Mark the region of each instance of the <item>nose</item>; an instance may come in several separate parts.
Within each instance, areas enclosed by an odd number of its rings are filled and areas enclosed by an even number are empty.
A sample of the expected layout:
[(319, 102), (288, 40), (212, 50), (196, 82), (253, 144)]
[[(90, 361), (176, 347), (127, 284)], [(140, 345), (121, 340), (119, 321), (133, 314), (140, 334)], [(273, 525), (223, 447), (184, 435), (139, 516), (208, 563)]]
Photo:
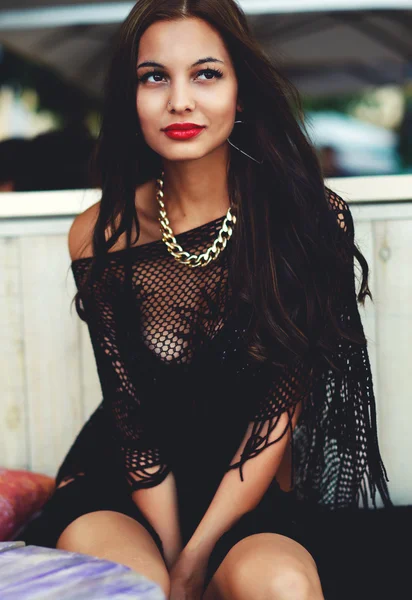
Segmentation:
[(195, 107), (195, 101), (192, 94), (190, 86), (191, 85), (184, 81), (175, 81), (172, 85), (170, 89), (170, 93), (168, 105), (168, 111), (176, 113), (182, 113), (188, 111), (193, 111)]

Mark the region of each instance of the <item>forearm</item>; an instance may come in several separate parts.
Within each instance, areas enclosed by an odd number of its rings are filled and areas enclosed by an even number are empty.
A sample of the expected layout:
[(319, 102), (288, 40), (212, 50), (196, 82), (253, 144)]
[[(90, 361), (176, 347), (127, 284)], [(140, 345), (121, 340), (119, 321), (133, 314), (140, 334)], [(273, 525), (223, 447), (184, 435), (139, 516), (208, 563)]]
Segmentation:
[(133, 500), (137, 506), (159, 535), (162, 541), (168, 568), (170, 568), (182, 550), (182, 543), (179, 517), (177, 493), (175, 478), (171, 471), (163, 481), (155, 487), (137, 490), (132, 493)]
[[(199, 554), (205, 556), (209, 555), (218, 539), (227, 531), (246, 513), (254, 509), (259, 503), (271, 483), (282, 460), (287, 445), (290, 441), (290, 430), (281, 439), (244, 464), (244, 481), (241, 481), (237, 469), (226, 472), (206, 513), (185, 548), (183, 552)], [(270, 441), (279, 437), (279, 432), (287, 428), (289, 420), (288, 414), (284, 413), (270, 437)], [(253, 424), (251, 424), (232, 462), (238, 462), (245, 444), (250, 435)]]

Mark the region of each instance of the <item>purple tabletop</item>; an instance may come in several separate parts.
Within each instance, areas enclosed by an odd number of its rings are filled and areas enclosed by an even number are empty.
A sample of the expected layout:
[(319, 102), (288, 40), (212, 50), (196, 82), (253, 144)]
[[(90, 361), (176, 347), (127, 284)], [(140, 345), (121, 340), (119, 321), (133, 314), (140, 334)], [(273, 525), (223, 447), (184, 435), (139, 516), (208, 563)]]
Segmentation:
[(166, 600), (163, 590), (154, 582), (123, 565), (81, 554), (34, 546), (27, 546), (18, 540), (13, 542), (0, 542), (0, 600), (47, 600), (51, 599), (66, 600), (103, 600), (107, 599), (118, 600), (130, 599), (139, 600)]

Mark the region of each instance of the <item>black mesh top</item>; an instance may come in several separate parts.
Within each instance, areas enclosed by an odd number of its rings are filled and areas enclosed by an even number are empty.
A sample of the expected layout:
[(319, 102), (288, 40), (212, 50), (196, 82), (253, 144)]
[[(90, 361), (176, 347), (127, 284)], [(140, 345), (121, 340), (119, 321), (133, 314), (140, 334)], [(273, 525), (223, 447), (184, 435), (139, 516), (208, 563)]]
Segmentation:
[[(385, 503), (389, 503), (385, 473), (378, 449), (374, 395), (367, 347), (340, 340), (337, 359), (343, 371), (339, 376), (326, 367), (314, 377), (304, 363), (292, 368), (270, 367), (250, 361), (244, 339), (249, 315), (234, 317), (231, 306), (227, 256), (230, 251), (230, 242), (220, 256), (206, 267), (192, 269), (177, 262), (168, 252), (164, 242), (158, 240), (128, 249), (111, 252), (107, 255), (101, 275), (93, 285), (93, 300), (76, 304), (79, 315), (88, 325), (103, 395), (103, 408), (109, 416), (114, 451), (118, 456), (131, 490), (156, 486), (172, 471), (178, 485), (204, 488), (217, 481), (230, 469), (239, 469), (240, 478), (247, 477), (242, 467), (268, 446), (271, 433), (286, 410), (290, 416), (301, 399), (304, 408), (292, 438), (295, 489), (301, 498), (328, 508), (355, 506), (361, 498), (367, 506), (378, 488)], [(223, 222), (222, 217), (176, 236), (177, 240), (187, 251), (198, 254), (205, 251), (214, 240)], [(341, 293), (341, 324), (350, 323), (363, 332), (357, 304), (354, 276)], [(330, 191), (331, 205), (341, 229), (349, 235), (354, 236), (352, 215), (345, 201)], [(77, 287), (83, 282), (92, 258), (82, 258), (71, 262)], [(247, 431), (251, 431), (239, 462), (231, 462)], [(129, 293), (123, 291), (126, 277)]]

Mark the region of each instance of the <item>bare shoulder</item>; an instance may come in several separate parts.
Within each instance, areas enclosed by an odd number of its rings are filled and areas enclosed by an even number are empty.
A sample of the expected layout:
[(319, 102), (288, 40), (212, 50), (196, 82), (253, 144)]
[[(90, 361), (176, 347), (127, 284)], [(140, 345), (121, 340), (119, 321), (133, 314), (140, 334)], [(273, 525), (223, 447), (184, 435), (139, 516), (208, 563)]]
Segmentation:
[(92, 241), (93, 231), (99, 214), (100, 206), (100, 201), (97, 202), (75, 217), (70, 228), (68, 236), (68, 244), (71, 261), (81, 258), (93, 256), (92, 247)]
[[(68, 242), (70, 256), (72, 261), (81, 258), (89, 257), (93, 256), (93, 247), (92, 242), (93, 232), (99, 215), (100, 207), (100, 201), (98, 201), (83, 212), (76, 216), (69, 231)], [(140, 245), (154, 240), (159, 237), (159, 229), (157, 217), (157, 206), (155, 202), (155, 181), (149, 181), (136, 188), (135, 197), (135, 204), (140, 226), (140, 233), (138, 241), (134, 245)], [(108, 252), (112, 252), (124, 249), (127, 246), (124, 232)], [(112, 233), (112, 232), (108, 230), (104, 233), (107, 241)], [(132, 237), (135, 237), (133, 227)], [(116, 221), (119, 223), (119, 216)]]

